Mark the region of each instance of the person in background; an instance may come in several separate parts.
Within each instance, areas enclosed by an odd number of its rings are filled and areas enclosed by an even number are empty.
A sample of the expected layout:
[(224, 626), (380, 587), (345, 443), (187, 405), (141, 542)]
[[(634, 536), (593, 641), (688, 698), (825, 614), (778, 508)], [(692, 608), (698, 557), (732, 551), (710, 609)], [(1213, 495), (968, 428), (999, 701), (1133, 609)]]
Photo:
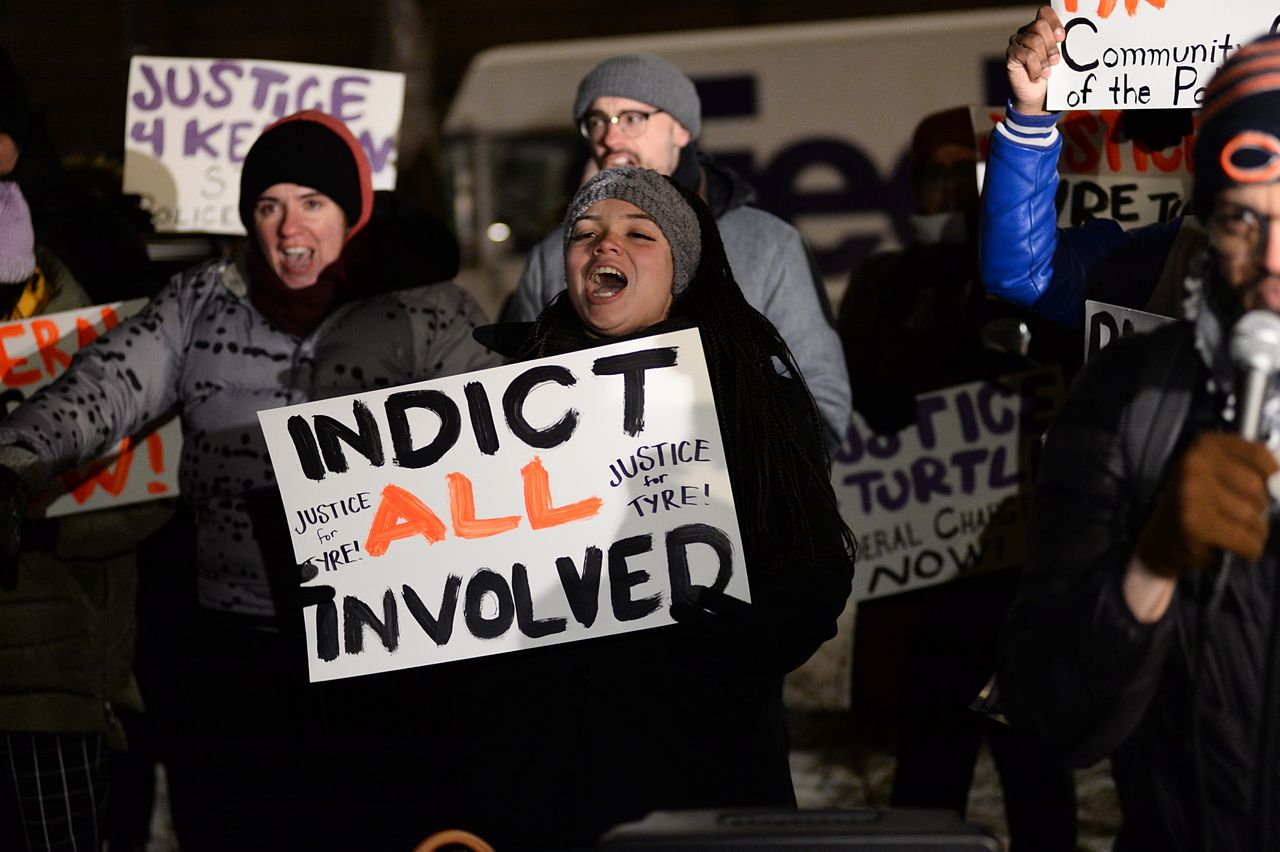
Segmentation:
[[(109, 750), (120, 751), (126, 744), (120, 713), (143, 708), (132, 673), (137, 544), (171, 515), (168, 503), (146, 503), (49, 519), (33, 519), (24, 523), (23, 536), (28, 545), (19, 560), (0, 573), (0, 848), (8, 850), (98, 849), (106, 832)], [(27, 206), (17, 183), (0, 180), (0, 315), (7, 323), (89, 305), (87, 295), (52, 253), (36, 244)]]
[(154, 295), (163, 282), (149, 257), (144, 234), (150, 231), (149, 216), (139, 208), (139, 198), (120, 194), (118, 172), (112, 181), (103, 181), (101, 165), (72, 170), (66, 167), (38, 109), (34, 106), (21, 75), (8, 53), (0, 46), (0, 178), (17, 182), (29, 204), (37, 244), (54, 253), (74, 276), (93, 304)]
[[(1037, 340), (1044, 323), (986, 296), (978, 275), (976, 235), (978, 204), (975, 137), (969, 108), (959, 107), (926, 116), (917, 126), (909, 148), (911, 185), (920, 206), (912, 219), (914, 239), (901, 250), (874, 255), (855, 272), (840, 308), (839, 325), (858, 411), (877, 434), (893, 434), (916, 425), (916, 395), (971, 382), (991, 380), (1033, 368), (1056, 353)], [(964, 815), (979, 747), (986, 737), (999, 771), (1013, 850), (1075, 850), (1076, 832), (1074, 784), (1069, 771), (1037, 760), (1007, 727), (969, 709), (995, 668), (997, 633), (1017, 585), (1017, 570), (1009, 569), (859, 604), (854, 646), (854, 700), (864, 714), (896, 726), (898, 737), (892, 804), (899, 807), (942, 808)]]
[(474, 302), (452, 283), (425, 284), (418, 256), (394, 219), (375, 219), (368, 159), (346, 126), (326, 114), (304, 110), (266, 128), (245, 157), (241, 178), (240, 217), (251, 238), (240, 253), (179, 273), (143, 310), (79, 353), (67, 373), (0, 422), (0, 459), (9, 497), (1, 541), (14, 544), (24, 493), (62, 470), (89, 461), (119, 440), (172, 411), (183, 418), (184, 441), (179, 473), (182, 493), (194, 516), (197, 604), (184, 637), (185, 715), (170, 754), (169, 779), (175, 823), (183, 849), (408, 848), (431, 827), (435, 796), (430, 773), (421, 770), (435, 755), (421, 679), (363, 679), (360, 684), (308, 685), (302, 647), (286, 638), (301, 612), (296, 600), (297, 568), (291, 553), (263, 547), (254, 531), (275, 491), (274, 476), (256, 416), (258, 410), (477, 369), (497, 363), (470, 335), (483, 316)]
[[(1053, 322), (1076, 330), (1084, 325), (1084, 300), (1093, 299), (1171, 317), (1182, 317), (1186, 294), (1183, 284), (1207, 246), (1205, 223), (1193, 215), (1127, 230), (1111, 219), (1094, 219), (1074, 228), (1057, 228), (1056, 200), (1058, 185), (1057, 164), (1062, 144), (1057, 126), (1058, 114), (1045, 110), (1047, 78), (1060, 59), (1059, 43), (1066, 37), (1059, 17), (1050, 6), (1041, 6), (1034, 21), (1010, 36), (1005, 65), (1012, 94), (1004, 119), (992, 132), (982, 202), (980, 249), (983, 282), (992, 295), (1026, 307)], [(1124, 112), (1124, 125), (1148, 151), (1179, 142), (1183, 131), (1189, 131), (1186, 110), (1169, 110), (1153, 118), (1148, 110)]]
[[(1280, 441), (1274, 377), (1263, 394), (1257, 441), (1239, 436), (1241, 403), (1229, 344), (1246, 312), (1280, 313), (1280, 173), (1273, 166), (1280, 143), (1280, 37), (1265, 36), (1233, 52), (1206, 87), (1193, 155), (1192, 211), (1207, 233), (1179, 280), (1187, 295), (1186, 320), (1111, 343), (1090, 360), (1049, 432), (1035, 496), (1027, 566), (1002, 636), (999, 682), (1005, 711), (1014, 726), (1062, 763), (1083, 767), (1109, 756), (1123, 811), (1116, 849), (1272, 849), (1280, 842), (1280, 756), (1275, 727), (1280, 716), (1280, 633), (1276, 628), (1280, 554), (1275, 530), (1274, 449)], [(1043, 106), (1044, 78), (1062, 34), (1044, 12), (1010, 42), (1009, 65), (1026, 71), (1020, 110)], [(1113, 271), (1149, 284), (1166, 267), (1168, 251)]]
[[(590, 847), (607, 828), (657, 809), (794, 806), (781, 687), (782, 678), (833, 636), (852, 583), (854, 541), (837, 508), (829, 478), (822, 423), (784, 341), (768, 320), (749, 305), (734, 281), (712, 214), (697, 196), (653, 170), (627, 167), (605, 170), (582, 186), (567, 212), (560, 241), (568, 288), (544, 310), (516, 353), (521, 358), (539, 357), (692, 326), (701, 332), (743, 540), (743, 555), (752, 590), (750, 605), (708, 588), (670, 604), (676, 625), (456, 664), (453, 703), (460, 718), (453, 728), (464, 748), (453, 775), (460, 824), (503, 849)], [(791, 369), (783, 376), (774, 369), (775, 357)], [(511, 708), (520, 707), (520, 724), (511, 724)]]
[[(653, 54), (627, 54), (603, 60), (579, 82), (571, 116), (590, 145), (594, 164), (599, 170), (624, 166), (649, 168), (672, 177), (684, 187), (699, 194), (713, 210), (733, 272), (749, 304), (767, 316), (787, 342), (827, 424), (827, 440), (831, 448), (844, 437), (850, 410), (849, 389), (835, 332), (830, 323), (823, 284), (810, 263), (799, 232), (780, 219), (753, 206), (756, 192), (734, 173), (696, 147), (702, 126), (701, 103), (693, 82), (671, 63)], [(560, 234), (554, 232), (534, 247), (503, 320), (532, 321), (565, 285)]]

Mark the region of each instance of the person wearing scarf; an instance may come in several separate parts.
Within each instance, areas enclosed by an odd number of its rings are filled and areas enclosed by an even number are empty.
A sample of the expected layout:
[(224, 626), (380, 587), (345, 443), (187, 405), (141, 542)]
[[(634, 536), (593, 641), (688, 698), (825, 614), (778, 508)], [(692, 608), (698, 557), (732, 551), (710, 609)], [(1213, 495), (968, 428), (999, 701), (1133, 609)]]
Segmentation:
[(432, 757), (434, 729), (418, 708), (426, 681), (420, 676), (363, 679), (361, 684), (308, 684), (298, 622), (297, 566), (286, 546), (287, 532), (257, 411), (493, 366), (499, 360), (471, 339), (483, 313), (454, 283), (438, 281), (433, 253), (449, 254), (375, 207), (368, 160), (344, 124), (320, 112), (304, 110), (264, 129), (243, 162), (239, 213), (250, 238), (239, 252), (180, 273), (141, 310), (79, 353), (67, 373), (0, 421), (0, 500), (4, 541), (13, 553), (26, 493), (68, 468), (84, 464), (169, 414), (181, 416), (184, 438), (178, 474), (190, 532), (176, 538), (172, 570), (194, 574), (192, 611), (171, 620), (186, 627), (173, 641), (182, 661), (171, 674), (180, 704), (166, 761), (175, 826), (184, 850), (409, 848), (433, 822), (431, 780), (417, 769)]

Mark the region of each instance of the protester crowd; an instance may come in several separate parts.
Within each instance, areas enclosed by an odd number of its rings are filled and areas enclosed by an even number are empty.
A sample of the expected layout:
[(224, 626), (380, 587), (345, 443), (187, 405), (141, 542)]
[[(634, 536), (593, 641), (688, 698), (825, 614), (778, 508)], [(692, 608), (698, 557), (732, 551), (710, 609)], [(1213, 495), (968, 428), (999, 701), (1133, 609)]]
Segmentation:
[[(0, 52), (0, 311), (7, 322), (144, 294), (146, 307), (78, 352), (67, 373), (6, 412), (0, 436), (0, 850), (143, 848), (151, 760), (165, 763), (174, 827), (183, 850), (410, 849), (437, 830), (465, 829), (499, 849), (592, 848), (608, 830), (657, 810), (795, 807), (781, 683), (832, 637), (853, 585), (859, 523), (838, 505), (830, 465), (854, 413), (879, 436), (914, 427), (917, 395), (1050, 366), (1075, 379), (1062, 411), (1026, 448), (1038, 465), (1024, 565), (858, 605), (853, 703), (897, 730), (892, 806), (964, 813), (980, 741), (989, 741), (999, 772), (1014, 850), (1076, 849), (1075, 769), (1110, 757), (1124, 816), (1116, 849), (1267, 849), (1280, 839), (1280, 778), (1276, 510), (1280, 325), (1280, 169), (1280, 37), (1266, 36), (1235, 52), (1206, 88), (1196, 133), (1190, 216), (1127, 231), (1112, 221), (1057, 228), (1058, 115), (1045, 109), (1047, 79), (1062, 60), (1063, 22), (1046, 6), (1007, 45), (1008, 111), (991, 135), (981, 196), (976, 136), (967, 107), (923, 116), (909, 145), (913, 237), (855, 269), (835, 317), (800, 232), (762, 208), (745, 180), (699, 148), (703, 108), (691, 79), (662, 57), (632, 53), (600, 61), (564, 99), (592, 160), (559, 228), (537, 244), (498, 324), (455, 283), (459, 248), (445, 227), (404, 197), (374, 191), (367, 153), (342, 121), (316, 110), (288, 115), (265, 128), (245, 154), (238, 207), (246, 238), (164, 283), (154, 272), (135, 208), (78, 190), (62, 168), (12, 62)], [(309, 683), (301, 612), (335, 597), (294, 554), (258, 411), (452, 376), (691, 328), (700, 334), (741, 535), (750, 604), (714, 585), (670, 593), (670, 626), (354, 678)], [(181, 497), (49, 519), (28, 510), (46, 484), (172, 414), (182, 421)], [(1167, 314), (1178, 322), (1113, 343), (1081, 370), (1078, 337), (1087, 298)], [(1238, 383), (1239, 346), (1254, 352), (1252, 390)]]

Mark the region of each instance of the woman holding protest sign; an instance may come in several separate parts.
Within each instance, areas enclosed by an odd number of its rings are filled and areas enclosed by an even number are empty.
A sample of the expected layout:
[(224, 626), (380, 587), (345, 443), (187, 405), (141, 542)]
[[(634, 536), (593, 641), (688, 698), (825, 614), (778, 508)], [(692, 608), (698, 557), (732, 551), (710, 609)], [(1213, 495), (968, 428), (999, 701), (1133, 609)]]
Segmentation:
[[(276, 481), (257, 420), (257, 410), (479, 369), (496, 361), (470, 338), (482, 315), (476, 305), (452, 283), (431, 284), (421, 230), (377, 214), (366, 155), (346, 127), (328, 115), (307, 110), (266, 128), (246, 156), (241, 177), (240, 214), (251, 240), (237, 256), (208, 262), (175, 277), (143, 310), (79, 353), (69, 372), (0, 422), (0, 538), (12, 557), (27, 493), (52, 474), (96, 459), (120, 440), (175, 410), (183, 418), (184, 440), (179, 473), (183, 496), (193, 512), (198, 606), (173, 644), (181, 649), (182, 717), (168, 762), (175, 823), (184, 849), (383, 848), (413, 844), (431, 798), (418, 766), (433, 757), (416, 727), (422, 708), (407, 712), (422, 682), (388, 678), (360, 687), (307, 684), (302, 643), (287, 631), (298, 616), (296, 596), (297, 570), (288, 548), (270, 550), (258, 537), (268, 515), (250, 497), (273, 492)], [(178, 569), (189, 539), (171, 555)]]
[(831, 637), (850, 590), (855, 540), (841, 518), (830, 486), (820, 418), (786, 346), (771, 324), (747, 304), (730, 271), (713, 217), (702, 201), (651, 169), (623, 168), (603, 171), (578, 191), (564, 223), (567, 290), (546, 309), (512, 354), (530, 359), (694, 326), (700, 330), (734, 493), (752, 597), (750, 605), (708, 588), (671, 604), (672, 626), (459, 664), (455, 698), (462, 751), (457, 770), (459, 822), (502, 848), (591, 846), (604, 830), (657, 809), (794, 805), (781, 692), (782, 678)]

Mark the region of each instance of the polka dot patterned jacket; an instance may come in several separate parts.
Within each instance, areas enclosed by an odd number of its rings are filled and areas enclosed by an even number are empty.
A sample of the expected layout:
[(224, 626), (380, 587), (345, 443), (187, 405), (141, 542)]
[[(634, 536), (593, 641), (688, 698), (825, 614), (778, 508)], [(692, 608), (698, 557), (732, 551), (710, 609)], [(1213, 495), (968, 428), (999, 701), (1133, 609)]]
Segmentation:
[(244, 259), (209, 262), (178, 275), (140, 312), (79, 353), (67, 375), (31, 398), (0, 425), (0, 445), (20, 445), (36, 453), (56, 473), (95, 458), (126, 435), (176, 409), (183, 420), (184, 442), (180, 466), (180, 487), (196, 518), (199, 601), (202, 607), (254, 616), (272, 616), (274, 609), (266, 573), (244, 496), (275, 485), (256, 411), (495, 366), (499, 359), (472, 340), (471, 329), (485, 321), (482, 311), (461, 289), (449, 282), (383, 293), (338, 306), (301, 340), (270, 323), (249, 300)]

